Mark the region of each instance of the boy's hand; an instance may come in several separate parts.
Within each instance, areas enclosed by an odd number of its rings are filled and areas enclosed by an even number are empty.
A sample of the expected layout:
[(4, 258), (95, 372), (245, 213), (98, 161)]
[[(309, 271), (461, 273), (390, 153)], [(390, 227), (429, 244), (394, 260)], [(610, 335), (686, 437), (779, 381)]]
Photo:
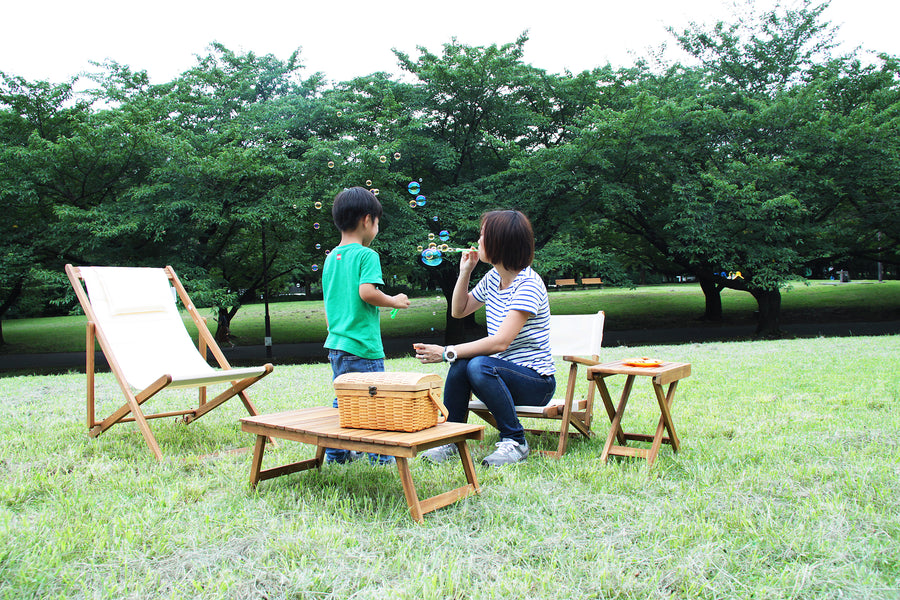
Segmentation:
[(410, 302), (406, 294), (401, 293), (396, 295), (392, 297), (393, 302), (392, 307), (395, 308), (407, 308), (410, 306)]

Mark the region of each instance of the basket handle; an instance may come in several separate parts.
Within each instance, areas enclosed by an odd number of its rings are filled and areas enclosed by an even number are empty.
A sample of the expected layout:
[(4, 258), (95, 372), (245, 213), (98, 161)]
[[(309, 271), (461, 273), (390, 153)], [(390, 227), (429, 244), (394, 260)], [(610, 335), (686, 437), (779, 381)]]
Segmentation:
[(440, 399), (440, 393), (435, 394), (434, 390), (438, 388), (429, 388), (428, 396), (436, 406), (441, 414), (440, 415), (437, 422), (442, 423), (446, 422), (449, 416), (449, 413), (444, 405)]

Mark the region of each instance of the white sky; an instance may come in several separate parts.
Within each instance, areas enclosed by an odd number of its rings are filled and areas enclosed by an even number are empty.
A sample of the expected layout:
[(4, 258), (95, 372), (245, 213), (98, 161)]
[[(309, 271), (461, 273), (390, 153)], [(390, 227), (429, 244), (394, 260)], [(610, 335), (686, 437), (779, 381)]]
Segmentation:
[[(109, 58), (138, 70), (147, 70), (155, 83), (167, 81), (195, 64), (197, 55), (205, 55), (210, 42), (218, 41), (234, 51), (273, 54), (283, 60), (300, 47), (305, 76), (320, 70), (329, 80), (340, 81), (382, 70), (398, 75), (397, 61), (390, 48), (397, 48), (415, 58), (421, 45), (436, 53), (453, 37), (470, 46), (511, 43), (526, 29), (531, 39), (526, 45), (524, 61), (551, 72), (580, 71), (611, 62), (615, 67), (634, 63), (633, 53), (646, 56), (646, 49), (667, 42), (671, 48), (675, 45), (665, 28), (668, 24), (681, 30), (691, 20), (710, 24), (729, 15), (727, 0), (457, 0), (452, 2), (349, 0), (149, 0), (0, 0), (0, 71), (32, 80), (62, 81), (91, 68), (89, 62)], [(900, 55), (900, 35), (896, 31), (900, 8), (897, 0), (833, 0), (825, 18), (840, 26), (839, 40), (851, 47)]]

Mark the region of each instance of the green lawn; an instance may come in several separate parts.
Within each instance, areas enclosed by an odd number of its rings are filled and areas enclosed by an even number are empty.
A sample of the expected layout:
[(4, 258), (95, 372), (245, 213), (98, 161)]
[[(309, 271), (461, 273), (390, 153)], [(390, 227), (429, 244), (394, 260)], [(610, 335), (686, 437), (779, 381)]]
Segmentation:
[[(646, 286), (635, 289), (598, 289), (554, 292), (550, 294), (552, 312), (556, 314), (574, 314), (606, 310), (608, 331), (660, 327), (703, 327), (697, 319), (704, 311), (704, 297), (697, 284)], [(793, 286), (783, 293), (783, 322), (822, 322), (834, 320), (900, 320), (900, 280), (881, 283), (860, 282), (838, 285), (817, 284)], [(4, 321), (3, 330), (7, 343), (0, 351), (4, 354), (84, 351), (84, 318), (78, 309), (78, 316)], [(326, 329), (322, 301), (271, 303), (270, 308), (273, 341), (277, 344), (324, 341)], [(390, 319), (388, 309), (382, 310), (382, 329), (384, 337), (403, 337), (444, 330), (446, 303), (443, 297), (435, 294), (412, 299), (412, 308), (400, 312), (395, 319)], [(264, 337), (264, 306), (260, 304), (243, 306), (232, 323), (237, 345), (262, 344)], [(751, 323), (757, 305), (749, 293), (727, 290), (722, 295), (726, 323), (739, 324)], [(213, 311), (205, 308), (202, 313), (210, 317), (210, 328), (214, 330)]]
[[(900, 369), (900, 335), (604, 349), (604, 360), (639, 354), (691, 362), (694, 373), (680, 384), (672, 413), (683, 445), (678, 455), (665, 445), (652, 469), (632, 459), (599, 460), (606, 429), (602, 408), (595, 423), (596, 439), (575, 441), (560, 461), (533, 456), (526, 463), (498, 470), (477, 468), (483, 494), (427, 515), (422, 526), (410, 520), (396, 470), (358, 462), (261, 482), (258, 492), (248, 491), (249, 455), (221, 452), (253, 443), (239, 428), (240, 403), (230, 403), (188, 427), (163, 419), (152, 424), (166, 457), (155, 462), (132, 424), (120, 425), (95, 439), (88, 438), (84, 421), (84, 375), (0, 377), (0, 598), (358, 598), (444, 599), (449, 598), (876, 598), (900, 599)], [(332, 399), (328, 365), (281, 366), (258, 386), (252, 398), (263, 413), (326, 404)], [(444, 491), (463, 480), (459, 464), (432, 466), (414, 460), (413, 475), (422, 497)], [(653, 429), (657, 413), (644, 382), (638, 382), (624, 426), (632, 430)], [(266, 466), (310, 456), (313, 449), (287, 441), (268, 453)], [(110, 374), (98, 375), (99, 410), (117, 408), (120, 398)], [(422, 366), (412, 359), (388, 360), (388, 370), (446, 373), (444, 365)], [(485, 442), (472, 445), (476, 461), (489, 453), (497, 433), (488, 427)], [(175, 408), (178, 391), (145, 405), (154, 411)], [(614, 395), (622, 382), (611, 380)], [(550, 444), (531, 437), (534, 446)]]

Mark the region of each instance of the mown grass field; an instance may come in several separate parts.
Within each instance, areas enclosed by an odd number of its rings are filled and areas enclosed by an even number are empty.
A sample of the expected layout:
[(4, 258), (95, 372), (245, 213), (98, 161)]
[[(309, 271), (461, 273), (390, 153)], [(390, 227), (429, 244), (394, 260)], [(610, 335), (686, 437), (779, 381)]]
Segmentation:
[[(677, 284), (624, 289), (594, 289), (551, 292), (551, 311), (555, 314), (574, 314), (607, 311), (606, 330), (621, 330), (663, 327), (709, 327), (697, 319), (704, 312), (704, 298), (698, 284)], [(819, 283), (793, 286), (783, 292), (783, 322), (876, 321), (900, 319), (900, 281), (886, 281), (882, 283), (859, 282), (837, 285)], [(2, 354), (64, 352), (84, 351), (84, 317), (78, 308), (74, 316), (3, 321), (3, 332), (7, 344), (0, 348)], [(324, 309), (321, 301), (270, 303), (272, 337), (276, 344), (324, 341), (326, 334)], [(385, 337), (407, 337), (444, 329), (446, 302), (442, 296), (429, 295), (412, 299), (411, 308), (400, 312), (394, 320), (389, 318), (389, 309), (382, 310), (382, 332)], [(243, 306), (232, 323), (236, 345), (262, 344), (265, 336), (263, 304)], [(752, 322), (757, 303), (748, 293), (725, 290), (722, 295), (725, 322), (731, 324), (747, 324)], [(214, 311), (205, 308), (202, 313), (209, 318), (209, 327), (215, 331)], [(193, 330), (193, 323), (185, 316), (189, 329)]]
[[(534, 456), (525, 463), (497, 470), (477, 468), (483, 494), (427, 515), (421, 526), (410, 520), (396, 470), (362, 462), (263, 481), (255, 493), (248, 490), (250, 455), (226, 452), (253, 443), (237, 424), (243, 408), (234, 401), (187, 427), (164, 419), (151, 422), (166, 458), (156, 463), (133, 425), (119, 425), (94, 440), (86, 436), (83, 374), (0, 378), (0, 598), (314, 598), (318, 599), (577, 598), (900, 598), (900, 370), (900, 335), (605, 349), (604, 360), (640, 354), (693, 363), (693, 374), (680, 384), (672, 413), (683, 445), (678, 455), (665, 445), (652, 469), (633, 459), (599, 460), (607, 428), (600, 410), (593, 440), (575, 440), (560, 461)], [(281, 366), (258, 385), (252, 398), (263, 413), (329, 403), (332, 397), (328, 365)], [(463, 475), (458, 464), (432, 466), (414, 460), (413, 475), (422, 498), (460, 484)], [(625, 424), (628, 430), (652, 430), (658, 413), (645, 385), (636, 385)], [(267, 453), (266, 467), (311, 456), (310, 447), (288, 442)], [(111, 375), (98, 375), (98, 410), (108, 412), (121, 403)], [(422, 366), (412, 359), (388, 360), (387, 369), (445, 372), (445, 365)], [(174, 392), (145, 406), (162, 411), (190, 401)], [(498, 436), (488, 427), (485, 442), (472, 445), (476, 461), (488, 453)], [(533, 447), (551, 443), (533, 436)]]

